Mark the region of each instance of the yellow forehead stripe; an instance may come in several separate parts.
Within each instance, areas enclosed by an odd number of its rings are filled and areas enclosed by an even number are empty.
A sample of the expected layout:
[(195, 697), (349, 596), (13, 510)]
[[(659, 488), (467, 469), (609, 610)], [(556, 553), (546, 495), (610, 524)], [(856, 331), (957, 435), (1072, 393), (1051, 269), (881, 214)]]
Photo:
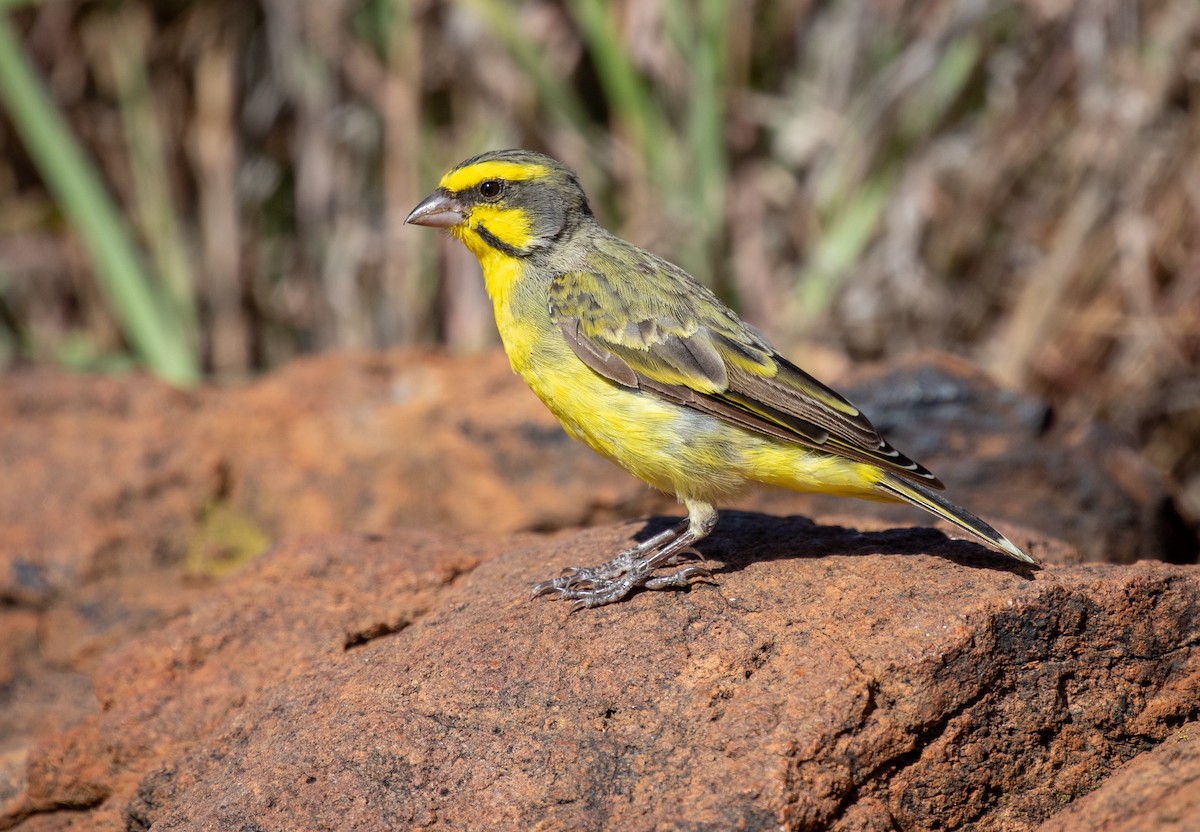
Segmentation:
[(537, 178), (547, 173), (547, 169), (544, 165), (499, 161), (484, 161), (451, 171), (440, 180), (439, 186), (451, 192), (458, 192), (472, 188), (485, 180), (496, 179), (511, 181), (523, 181)]

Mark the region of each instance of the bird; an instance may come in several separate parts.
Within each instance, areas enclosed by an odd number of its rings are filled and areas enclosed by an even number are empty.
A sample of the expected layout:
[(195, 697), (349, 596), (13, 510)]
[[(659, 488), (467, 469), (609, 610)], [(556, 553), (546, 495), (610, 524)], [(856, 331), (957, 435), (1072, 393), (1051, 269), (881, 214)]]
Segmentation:
[(676, 497), (688, 511), (685, 520), (596, 566), (567, 568), (557, 577), (535, 584), (531, 595), (571, 600), (572, 611), (614, 603), (637, 589), (683, 588), (711, 575), (695, 545), (712, 532), (718, 520), (717, 504), (755, 483), (878, 501), (908, 502), (968, 532), (998, 552), (1029, 564), (1037, 562), (987, 523), (944, 497), (941, 480), (889, 444), (858, 407), (781, 355), (757, 329), (742, 320), (709, 289), (679, 267), (612, 234), (596, 220), (576, 173), (555, 159), (528, 149), (490, 151), (461, 162), (443, 175), (436, 189), (409, 213), (404, 223), (446, 230), (477, 257), (510, 366), (553, 413), (567, 433), (653, 487)]

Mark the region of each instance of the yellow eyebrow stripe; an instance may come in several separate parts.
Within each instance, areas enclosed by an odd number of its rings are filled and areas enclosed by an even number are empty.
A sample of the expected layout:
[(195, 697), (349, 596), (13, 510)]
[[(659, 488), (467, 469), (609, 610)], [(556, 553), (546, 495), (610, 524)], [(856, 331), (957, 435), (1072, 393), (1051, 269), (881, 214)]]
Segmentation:
[(521, 181), (537, 178), (547, 173), (547, 168), (543, 165), (496, 161), (486, 161), (448, 172), (440, 181), (439, 186), (451, 192), (458, 192), (472, 188), (485, 180), (498, 179), (509, 181)]

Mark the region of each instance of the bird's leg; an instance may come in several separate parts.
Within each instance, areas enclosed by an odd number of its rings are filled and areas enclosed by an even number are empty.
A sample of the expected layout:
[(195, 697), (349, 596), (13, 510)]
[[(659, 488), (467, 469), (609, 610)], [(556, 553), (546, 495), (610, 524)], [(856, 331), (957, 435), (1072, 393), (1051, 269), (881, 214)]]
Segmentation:
[(610, 561), (595, 567), (576, 567), (565, 570), (562, 576), (534, 585), (532, 597), (548, 594), (574, 601), (572, 609), (596, 607), (617, 601), (639, 586), (656, 589), (687, 586), (691, 578), (707, 575), (709, 571), (700, 565), (692, 564), (666, 576), (653, 576), (655, 571), (665, 566), (676, 566), (691, 560), (703, 560), (693, 545), (708, 535), (716, 525), (718, 514), (711, 504), (690, 500), (685, 503), (688, 509), (688, 519), (640, 544), (619, 554)]

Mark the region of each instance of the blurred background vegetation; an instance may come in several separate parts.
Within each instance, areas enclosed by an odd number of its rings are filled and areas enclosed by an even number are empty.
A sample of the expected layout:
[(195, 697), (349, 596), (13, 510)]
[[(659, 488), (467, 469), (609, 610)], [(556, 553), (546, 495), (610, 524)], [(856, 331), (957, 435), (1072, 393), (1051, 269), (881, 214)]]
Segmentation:
[(443, 237), (402, 227), (403, 218), (451, 164), (486, 149), (522, 145), (550, 153), (578, 170), (602, 220), (618, 233), (683, 264), (785, 347), (820, 341), (864, 361), (935, 347), (968, 356), (1005, 383), (1046, 396), (1067, 419), (1100, 417), (1126, 430), (1178, 483), (1193, 520), (1200, 515), (1200, 7), (1198, 0), (780, 0), (776, 2), (717, 0), (255, 0), (0, 0), (0, 367), (49, 363), (96, 371), (141, 365), (177, 383), (243, 377), (317, 350), (439, 343), (461, 352), (489, 347), (497, 338), (474, 260)]

